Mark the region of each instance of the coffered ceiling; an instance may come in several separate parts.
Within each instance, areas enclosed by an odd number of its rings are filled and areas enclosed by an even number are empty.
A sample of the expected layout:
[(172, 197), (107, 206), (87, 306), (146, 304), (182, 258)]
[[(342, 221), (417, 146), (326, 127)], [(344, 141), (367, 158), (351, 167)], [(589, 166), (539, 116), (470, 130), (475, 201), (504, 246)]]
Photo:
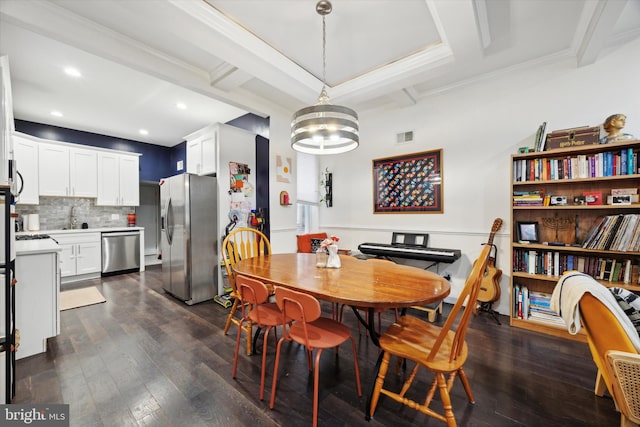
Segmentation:
[[(178, 144), (185, 135), (211, 122), (225, 122), (249, 112), (267, 117), (275, 107), (292, 112), (303, 106), (315, 103), (322, 86), (322, 20), (315, 10), (316, 0), (0, 0), (0, 52), (9, 56), (12, 78), (14, 114), (17, 118), (168, 146)], [(326, 80), (331, 101), (362, 111), (406, 106), (468, 82), (544, 62), (574, 58), (577, 68), (606, 58), (608, 50), (640, 37), (640, 0), (333, 0), (333, 12), (326, 17)], [(62, 71), (73, 65), (83, 76), (72, 79)], [(51, 116), (52, 109), (63, 113), (62, 117)], [(145, 136), (137, 133), (143, 128), (150, 132)], [(175, 108), (180, 101), (187, 109)]]

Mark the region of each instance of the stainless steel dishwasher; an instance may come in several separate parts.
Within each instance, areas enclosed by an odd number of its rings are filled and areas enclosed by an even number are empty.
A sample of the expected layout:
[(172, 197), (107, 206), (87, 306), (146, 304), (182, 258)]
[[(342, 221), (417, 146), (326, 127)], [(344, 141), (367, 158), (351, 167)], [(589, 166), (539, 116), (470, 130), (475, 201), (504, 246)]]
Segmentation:
[(140, 270), (140, 231), (125, 231), (123, 232), (102, 232), (102, 275), (106, 275), (128, 271)]

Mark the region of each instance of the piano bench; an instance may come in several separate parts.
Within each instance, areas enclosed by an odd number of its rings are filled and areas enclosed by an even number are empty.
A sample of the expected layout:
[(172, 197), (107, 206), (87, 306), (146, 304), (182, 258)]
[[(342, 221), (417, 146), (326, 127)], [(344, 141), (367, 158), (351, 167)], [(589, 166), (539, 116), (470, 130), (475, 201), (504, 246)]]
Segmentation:
[(433, 323), (437, 319), (437, 315), (442, 313), (442, 300), (441, 302), (431, 304), (424, 306), (412, 306), (411, 308), (421, 311), (426, 312), (428, 316), (428, 321)]

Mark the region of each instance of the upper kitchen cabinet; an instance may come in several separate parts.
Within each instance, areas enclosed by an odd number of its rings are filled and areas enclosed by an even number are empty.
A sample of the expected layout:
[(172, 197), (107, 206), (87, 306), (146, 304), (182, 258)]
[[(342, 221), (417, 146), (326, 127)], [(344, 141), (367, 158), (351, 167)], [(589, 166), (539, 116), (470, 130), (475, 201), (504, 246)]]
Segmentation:
[(139, 155), (135, 154), (128, 154), (105, 152), (98, 153), (98, 195), (96, 205), (111, 206), (139, 206)]
[(39, 147), (39, 194), (43, 196), (84, 197), (98, 197), (97, 177), (95, 172), (97, 165), (97, 154), (95, 150), (73, 147), (69, 145), (46, 143), (40, 142)]
[(17, 133), (13, 133), (12, 137), (14, 149), (14, 158), (17, 163), (17, 168), (22, 178), (22, 190), (17, 200), (17, 204), (39, 204), (39, 182), (38, 159), (38, 142), (27, 135)]
[(217, 125), (210, 125), (184, 137), (186, 142), (186, 172), (199, 175), (211, 175), (217, 173)]

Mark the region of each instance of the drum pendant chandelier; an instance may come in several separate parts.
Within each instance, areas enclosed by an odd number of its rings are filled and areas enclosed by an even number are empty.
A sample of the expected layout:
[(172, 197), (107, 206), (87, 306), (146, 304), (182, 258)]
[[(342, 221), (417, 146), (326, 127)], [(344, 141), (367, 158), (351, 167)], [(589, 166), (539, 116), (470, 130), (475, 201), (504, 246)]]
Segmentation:
[(326, 91), (326, 29), (325, 18), (332, 10), (332, 6), (329, 0), (320, 0), (316, 5), (316, 12), (322, 16), (323, 36), (323, 87), (316, 105), (303, 108), (294, 114), (291, 125), (291, 145), (294, 150), (305, 153), (321, 155), (342, 153), (350, 151), (358, 147), (359, 143), (359, 128), (357, 112), (347, 107), (331, 104)]

